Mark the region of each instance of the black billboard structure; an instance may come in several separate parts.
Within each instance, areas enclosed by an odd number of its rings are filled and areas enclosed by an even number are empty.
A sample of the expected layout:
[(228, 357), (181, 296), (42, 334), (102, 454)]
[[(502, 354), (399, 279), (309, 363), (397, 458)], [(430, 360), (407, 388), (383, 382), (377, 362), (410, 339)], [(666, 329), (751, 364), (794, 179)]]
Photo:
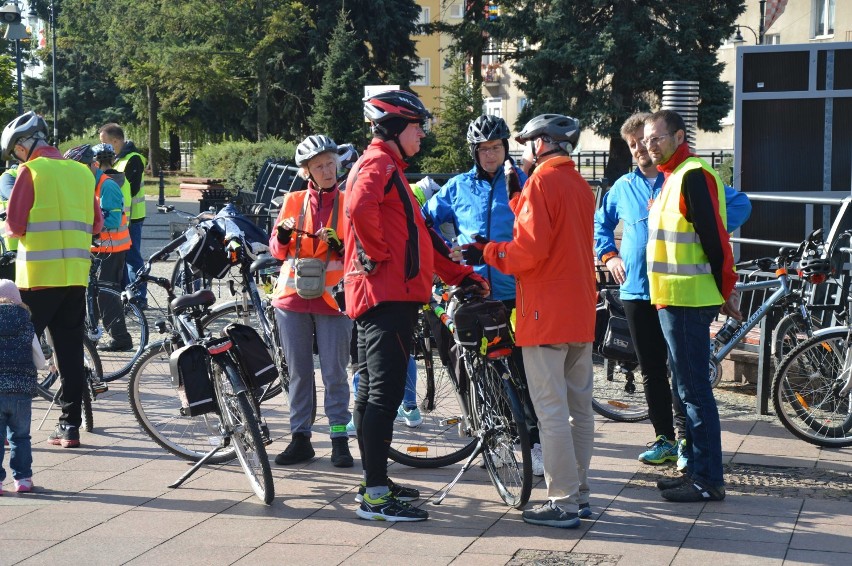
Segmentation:
[[(842, 201), (852, 196), (852, 42), (738, 47), (737, 52), (737, 75), (735, 95), (734, 186), (750, 194), (753, 204), (752, 216), (740, 232), (743, 243), (740, 249), (740, 258), (775, 255), (771, 248), (754, 244), (752, 240), (768, 240), (771, 245), (800, 242), (813, 228), (823, 227), (825, 235), (829, 233)], [(842, 228), (852, 227), (851, 212), (843, 215)]]

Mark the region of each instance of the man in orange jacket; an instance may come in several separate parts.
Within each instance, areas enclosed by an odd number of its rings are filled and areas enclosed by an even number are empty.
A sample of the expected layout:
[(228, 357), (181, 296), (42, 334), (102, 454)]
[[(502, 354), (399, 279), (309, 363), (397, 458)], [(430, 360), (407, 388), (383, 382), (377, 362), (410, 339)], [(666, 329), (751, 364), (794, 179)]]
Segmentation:
[(580, 131), (578, 121), (567, 116), (547, 114), (532, 118), (516, 138), (519, 143), (526, 143), (522, 166), (530, 176), (522, 191), (511, 195), (510, 205), (516, 216), (512, 240), (508, 242), (488, 242), (482, 238), (461, 248), (461, 254), (468, 264), (486, 263), (516, 277), (517, 293), (516, 344), (522, 348), (530, 393), (539, 421), (548, 499), (542, 506), (523, 511), (523, 520), (528, 523), (565, 528), (576, 528), (580, 523), (579, 517), (590, 517), (588, 475), (593, 445), (594, 423), (592, 408), (593, 375), (591, 346), (594, 338), (596, 293), (593, 260), (593, 220), (595, 201), (591, 188), (578, 173), (569, 155), (577, 143)]

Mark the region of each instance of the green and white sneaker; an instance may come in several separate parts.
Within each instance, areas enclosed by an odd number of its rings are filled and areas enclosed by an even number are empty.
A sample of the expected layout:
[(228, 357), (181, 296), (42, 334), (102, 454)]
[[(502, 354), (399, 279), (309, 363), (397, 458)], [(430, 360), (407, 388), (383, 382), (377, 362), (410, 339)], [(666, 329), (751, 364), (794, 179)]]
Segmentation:
[(356, 514), (361, 518), (367, 520), (398, 522), (409, 522), (422, 521), (428, 519), (428, 512), (396, 498), (389, 491), (381, 497), (375, 499), (371, 498), (365, 493)]
[(644, 464), (659, 465), (668, 462), (674, 462), (678, 459), (677, 450), (677, 446), (663, 435), (659, 435), (653, 442), (647, 445), (648, 450), (639, 455), (638, 460)]
[(399, 422), (403, 422), (407, 427), (411, 428), (419, 426), (423, 421), (420, 411), (417, 407), (409, 410), (405, 409), (403, 405), (399, 405), (396, 421)]
[[(388, 477), (387, 484), (391, 494), (398, 500), (404, 502), (409, 502), (418, 500), (420, 496), (418, 489), (403, 486), (396, 484)], [(355, 501), (360, 503), (363, 499), (364, 495), (366, 492), (366, 484), (363, 480), (359, 486), (358, 493), (356, 494)]]

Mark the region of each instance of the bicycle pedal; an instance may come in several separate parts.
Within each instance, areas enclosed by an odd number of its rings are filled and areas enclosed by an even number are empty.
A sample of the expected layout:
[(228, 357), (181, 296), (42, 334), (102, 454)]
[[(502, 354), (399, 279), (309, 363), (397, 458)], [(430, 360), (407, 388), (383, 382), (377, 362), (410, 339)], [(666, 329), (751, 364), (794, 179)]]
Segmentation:
[(98, 382), (96, 383), (91, 383), (91, 387), (92, 391), (95, 396), (105, 393), (109, 390), (108, 386), (106, 382)]
[(462, 421), (461, 417), (452, 417), (440, 420), (439, 422), (440, 426), (444, 426), (446, 427), (453, 426), (458, 424)]
[(267, 446), (273, 443), (273, 440), (271, 439), (269, 429), (267, 425), (263, 424), (260, 428), (261, 430), (261, 434), (262, 440), (265, 446)]

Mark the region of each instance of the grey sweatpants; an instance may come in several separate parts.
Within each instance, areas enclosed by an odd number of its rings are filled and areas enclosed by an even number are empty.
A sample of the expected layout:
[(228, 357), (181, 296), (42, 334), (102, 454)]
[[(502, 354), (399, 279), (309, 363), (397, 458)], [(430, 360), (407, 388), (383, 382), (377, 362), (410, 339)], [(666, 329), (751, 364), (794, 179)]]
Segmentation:
[(350, 392), (346, 370), (348, 362), (352, 323), (348, 317), (341, 315), (320, 315), (288, 311), (276, 308), (275, 313), (281, 342), (290, 375), (290, 433), (300, 432), (310, 437), (311, 433), (315, 380), (313, 354), (313, 337), (316, 332), (321, 374), (325, 389), (324, 406), (330, 427), (341, 426), (341, 431), (331, 432), (331, 437), (346, 437), (345, 425), (352, 419), (349, 409)]

